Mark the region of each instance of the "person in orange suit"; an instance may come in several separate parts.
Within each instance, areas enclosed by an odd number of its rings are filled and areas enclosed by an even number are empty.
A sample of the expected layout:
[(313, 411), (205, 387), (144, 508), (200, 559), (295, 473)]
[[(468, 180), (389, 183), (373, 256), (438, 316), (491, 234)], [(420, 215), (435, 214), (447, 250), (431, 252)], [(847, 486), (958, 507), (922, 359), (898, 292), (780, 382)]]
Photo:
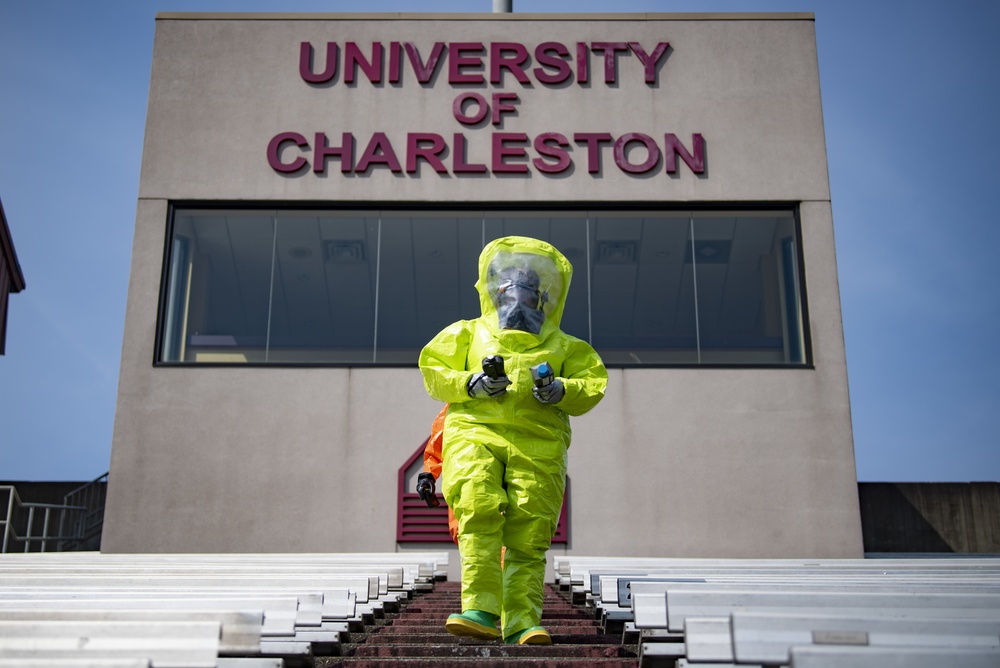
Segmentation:
[[(421, 499), (430, 507), (436, 507), (440, 505), (436, 495), (435, 482), (440, 477), (443, 463), (442, 451), (444, 423), (448, 407), (446, 403), (432, 422), (431, 433), (424, 450), (424, 471), (418, 475), (417, 492)], [(454, 541), (458, 544), (458, 522), (452, 509), (448, 507), (448, 519), (449, 533)]]

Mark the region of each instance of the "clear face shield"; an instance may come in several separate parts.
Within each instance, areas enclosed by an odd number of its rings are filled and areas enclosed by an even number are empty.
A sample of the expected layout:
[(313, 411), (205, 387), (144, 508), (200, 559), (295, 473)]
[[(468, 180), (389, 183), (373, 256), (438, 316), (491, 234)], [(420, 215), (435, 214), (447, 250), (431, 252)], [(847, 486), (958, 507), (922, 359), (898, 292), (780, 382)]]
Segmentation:
[(543, 256), (526, 253), (498, 253), (491, 262), (488, 275), (488, 285), (497, 310), (500, 328), (518, 330), (538, 335), (545, 320), (545, 307), (548, 302), (550, 292), (559, 294), (560, 275), (551, 259)]

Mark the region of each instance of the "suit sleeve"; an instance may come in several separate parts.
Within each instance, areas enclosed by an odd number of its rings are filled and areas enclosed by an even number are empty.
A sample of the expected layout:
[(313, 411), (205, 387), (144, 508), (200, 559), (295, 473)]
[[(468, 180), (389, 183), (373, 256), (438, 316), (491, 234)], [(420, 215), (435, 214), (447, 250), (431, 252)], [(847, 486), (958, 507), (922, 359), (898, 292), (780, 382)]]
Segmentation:
[(466, 368), (469, 348), (472, 336), (471, 321), (459, 321), (445, 328), (424, 347), (419, 356), (419, 365), (427, 392), (434, 399), (448, 403), (459, 403), (471, 400), (467, 390), (467, 383), (473, 373)]
[(562, 369), (562, 379), (565, 389), (565, 394), (562, 400), (556, 405), (570, 416), (578, 416), (587, 412), (597, 405), (604, 396), (608, 379), (607, 371), (598, 353), (587, 342), (577, 339), (569, 345)]

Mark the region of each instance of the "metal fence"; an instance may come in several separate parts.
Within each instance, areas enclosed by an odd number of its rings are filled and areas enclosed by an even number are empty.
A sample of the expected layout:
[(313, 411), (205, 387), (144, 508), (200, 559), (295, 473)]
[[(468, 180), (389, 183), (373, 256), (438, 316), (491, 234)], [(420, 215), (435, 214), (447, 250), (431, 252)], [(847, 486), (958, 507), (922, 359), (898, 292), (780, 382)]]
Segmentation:
[(6, 513), (0, 521), (2, 533), (2, 552), (22, 551), (29, 552), (66, 551), (91, 548), (94, 543), (98, 546), (103, 524), (107, 478), (106, 474), (66, 494), (63, 504), (25, 502), (21, 500), (15, 487), (11, 485), (0, 485), (0, 507), (6, 506)]

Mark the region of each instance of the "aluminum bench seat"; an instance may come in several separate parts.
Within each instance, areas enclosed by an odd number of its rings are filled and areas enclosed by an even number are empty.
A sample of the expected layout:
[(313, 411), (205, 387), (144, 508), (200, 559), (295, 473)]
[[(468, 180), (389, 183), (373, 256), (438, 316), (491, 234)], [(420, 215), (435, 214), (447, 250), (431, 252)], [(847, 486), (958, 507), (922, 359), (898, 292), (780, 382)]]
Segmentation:
[(161, 574), (145, 576), (121, 572), (117, 574), (85, 575), (71, 575), (59, 573), (5, 577), (0, 573), (0, 590), (13, 591), (19, 589), (72, 588), (76, 587), (113, 589), (146, 588), (150, 590), (193, 589), (208, 591), (212, 590), (277, 591), (287, 591), (320, 592), (346, 589), (356, 594), (358, 602), (365, 603), (379, 597), (379, 581), (377, 577), (361, 576), (333, 576), (315, 577), (307, 575), (284, 576), (260, 575), (192, 574), (186, 575)]
[[(99, 601), (126, 600), (138, 601), (137, 605), (142, 608), (143, 602), (159, 601), (168, 606), (198, 605), (198, 601), (222, 601), (245, 601), (244, 605), (261, 600), (295, 601), (294, 616), (297, 624), (305, 625), (318, 624), (323, 620), (346, 620), (360, 618), (357, 612), (357, 603), (354, 594), (346, 590), (330, 590), (323, 592), (299, 591), (285, 589), (233, 590), (220, 589), (164, 588), (121, 588), (112, 590), (72, 588), (18, 588), (11, 590), (0, 587), (0, 608), (22, 602), (34, 605), (34, 601), (59, 600)], [(277, 611), (288, 611), (290, 604), (283, 602), (273, 607)]]
[(857, 559), (843, 558), (826, 559), (794, 558), (700, 558), (656, 557), (624, 557), (577, 555), (553, 555), (553, 566), (558, 573), (565, 575), (576, 569), (591, 568), (734, 568), (757, 569), (773, 567), (782, 568), (801, 566), (842, 568), (847, 567), (870, 568), (879, 570), (893, 568), (923, 570), (938, 568), (958, 568), (979, 569), (1000, 567), (1000, 558), (995, 557), (964, 559), (949, 557), (912, 559), (908, 558), (861, 558)]
[(719, 574), (727, 572), (815, 572), (858, 571), (881, 572), (987, 572), (1000, 573), (1000, 559), (992, 558), (958, 559), (954, 558), (929, 559), (724, 559), (636, 558), (596, 557), (558, 555), (553, 558), (557, 580), (563, 583), (584, 584), (591, 572), (602, 571), (606, 572), (639, 571), (649, 574), (659, 573), (673, 577), (694, 577), (712, 573)]
[(252, 577), (259, 576), (279, 578), (314, 577), (318, 579), (341, 576), (378, 578), (378, 588), (372, 591), (373, 595), (386, 593), (390, 589), (397, 590), (404, 589), (408, 576), (412, 584), (412, 573), (400, 566), (385, 566), (380, 568), (373, 565), (357, 566), (342, 565), (315, 567), (294, 566), (281, 564), (264, 568), (257, 564), (240, 563), (203, 565), (194, 563), (158, 565), (148, 564), (115, 564), (96, 563), (67, 565), (47, 564), (0, 567), (0, 581), (11, 578), (63, 576), (61, 577), (95, 577), (129, 575), (139, 577), (179, 577), (192, 576), (196, 577), (235, 576)]
[(184, 567), (190, 565), (208, 569), (215, 567), (268, 570), (298, 568), (312, 572), (320, 572), (324, 569), (350, 568), (371, 570), (402, 569), (405, 585), (418, 580), (431, 581), (445, 572), (449, 561), (448, 551), (435, 552), (413, 551), (414, 552), (286, 554), (282, 553), (242, 554), (108, 554), (97, 552), (55, 553), (9, 553), (0, 562), (0, 572), (7, 567), (16, 567), (21, 563), (28, 563), (35, 567), (56, 566), (67, 562), (78, 568), (89, 566), (120, 565), (135, 567), (147, 565)]
[(727, 617), (736, 610), (751, 610), (800, 614), (829, 614), (862, 616), (868, 614), (899, 618), (946, 618), (992, 620), (1000, 619), (1000, 596), (993, 594), (922, 593), (918, 591), (892, 592), (883, 593), (820, 591), (778, 591), (715, 588), (692, 590), (667, 590), (666, 594), (633, 594), (632, 603), (636, 628), (665, 628), (671, 631), (683, 631), (685, 619), (689, 617)]
[(732, 570), (723, 572), (686, 570), (682, 571), (610, 572), (599, 570), (590, 572), (590, 586), (584, 585), (584, 589), (603, 602), (617, 602), (622, 606), (621, 593), (631, 581), (664, 582), (791, 582), (841, 583), (854, 582), (864, 583), (881, 581), (919, 586), (928, 583), (934, 583), (942, 586), (989, 585), (1000, 587), (1000, 572), (940, 571), (874, 571), (868, 569), (819, 570), (800, 569), (784, 571), (766, 571)]
[(274, 640), (261, 643), (261, 656), (265, 658), (270, 658), (279, 659), (284, 663), (287, 661), (291, 663), (308, 665), (313, 655), (311, 643), (304, 641), (282, 640)]
[[(347, 630), (360, 630), (421, 588), (432, 587), (447, 562), (447, 552), (352, 555), (106, 555), (98, 553), (32, 553), (0, 556), (0, 627), (9, 622), (7, 638), (0, 637), (0, 657), (59, 666), (63, 661), (118, 662), (132, 665), (237, 668), (274, 668), (285, 665), (311, 665), (314, 655), (340, 653), (337, 647)], [(200, 622), (215, 623), (210, 647), (199, 647), (201, 636), (177, 637), (170, 641), (134, 643), (156, 649), (169, 644), (188, 652), (179, 659), (163, 653), (145, 656), (107, 630), (120, 623), (156, 628), (154, 635)], [(82, 624), (99, 624), (100, 634), (94, 635), (88, 652), (72, 656), (60, 651), (63, 643), (82, 643), (82, 636), (72, 634)]]
[(153, 668), (216, 668), (222, 625), (218, 622), (156, 622), (26, 621), (1, 621), (0, 626), (0, 659), (19, 660), (35, 659), (52, 661), (75, 658), (106, 659), (148, 659)]
[(700, 579), (716, 577), (748, 575), (754, 577), (799, 575), (806, 577), (877, 574), (903, 577), (908, 574), (927, 576), (959, 577), (963, 576), (1000, 578), (1000, 559), (992, 558), (960, 559), (852, 559), (818, 560), (785, 559), (775, 560), (635, 558), (579, 557), (562, 555), (555, 558), (556, 580), (561, 588), (571, 590), (574, 603), (587, 603), (589, 597), (607, 595), (600, 583), (600, 575), (607, 575), (659, 577), (667, 579)]
[(855, 647), (810, 646), (793, 648), (789, 668), (843, 668), (847, 665), (851, 668), (995, 668), (1000, 665), (1000, 651), (986, 649)]
[(948, 617), (911, 619), (868, 615), (840, 616), (835, 614), (765, 613), (749, 611), (734, 611), (730, 619), (732, 656), (737, 663), (789, 663), (791, 647), (810, 645), (924, 647), (989, 649), (1000, 652), (1000, 616), (993, 620), (959, 619)]
[[(667, 591), (698, 591), (724, 588), (730, 591), (783, 592), (806, 591), (810, 592), (903, 593), (909, 592), (967, 594), (990, 593), (1000, 595), (1000, 581), (987, 579), (979, 582), (976, 578), (935, 576), (926, 577), (913, 575), (904, 576), (867, 574), (850, 576), (768, 576), (756, 577), (748, 574), (739, 577), (729, 576), (708, 577), (702, 580), (692, 578), (667, 580), (656, 576), (600, 576), (602, 593), (601, 598), (589, 601), (596, 609), (595, 616), (602, 620), (602, 624), (608, 632), (616, 631), (626, 623), (636, 621), (636, 616), (632, 604), (632, 594), (667, 596)], [(643, 619), (640, 615), (639, 626), (644, 626)]]
[(971, 594), (978, 593), (1000, 595), (1000, 582), (965, 580), (946, 582), (934, 580), (921, 581), (884, 578), (867, 579), (863, 578), (809, 579), (786, 578), (782, 579), (711, 579), (700, 582), (688, 581), (645, 579), (618, 580), (618, 587), (614, 596), (609, 586), (607, 599), (602, 596), (601, 603), (626, 608), (630, 606), (633, 595), (666, 593), (670, 591), (692, 591), (718, 589), (781, 592), (789, 591), (894, 593), (915, 592), (934, 594)]
[(678, 661), (683, 659), (686, 653), (685, 644), (681, 642), (657, 642), (653, 643), (639, 643), (639, 662), (640, 668), (674, 668)]
[(60, 658), (48, 659), (36, 658), (0, 659), (0, 668), (151, 668), (150, 660), (144, 657), (128, 658), (88, 658), (72, 657), (70, 658)]
[[(140, 622), (152, 626), (162, 623), (183, 622), (215, 622), (221, 625), (217, 652), (221, 655), (250, 655), (259, 653), (265, 614), (261, 611), (228, 611), (135, 609), (127, 610), (104, 609), (100, 610), (47, 610), (5, 609), (0, 611), (0, 624), (7, 622), (41, 622), (64, 623)], [(294, 627), (289, 630), (294, 634)]]

